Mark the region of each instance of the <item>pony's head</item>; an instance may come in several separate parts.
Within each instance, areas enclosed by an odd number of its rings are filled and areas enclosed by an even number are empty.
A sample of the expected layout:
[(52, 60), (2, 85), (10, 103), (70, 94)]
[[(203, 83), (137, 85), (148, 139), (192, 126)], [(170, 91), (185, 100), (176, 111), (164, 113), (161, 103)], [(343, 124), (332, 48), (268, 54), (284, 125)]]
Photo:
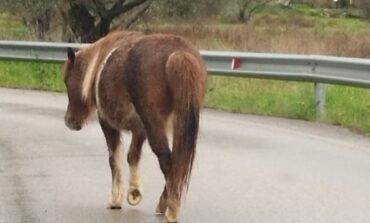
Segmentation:
[(64, 81), (67, 89), (68, 97), (68, 105), (66, 113), (64, 118), (65, 124), (69, 129), (74, 130), (80, 130), (83, 126), (92, 111), (94, 106), (93, 106), (92, 102), (83, 97), (82, 92), (85, 69), (85, 62), (82, 56), (77, 53), (77, 54), (70, 48), (68, 48), (68, 58), (64, 65)]

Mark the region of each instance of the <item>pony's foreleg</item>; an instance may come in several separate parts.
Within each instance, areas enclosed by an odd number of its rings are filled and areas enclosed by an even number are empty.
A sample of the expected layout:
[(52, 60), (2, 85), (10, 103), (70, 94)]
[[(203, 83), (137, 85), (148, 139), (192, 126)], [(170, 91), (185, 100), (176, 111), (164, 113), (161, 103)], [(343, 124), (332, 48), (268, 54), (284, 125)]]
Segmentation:
[(109, 154), (109, 162), (111, 170), (112, 178), (112, 196), (111, 200), (108, 204), (108, 208), (113, 209), (120, 209), (122, 203), (123, 197), (122, 162), (122, 153), (121, 149), (120, 136), (121, 136), (120, 131), (110, 126), (108, 123), (101, 119), (99, 119), (101, 127), (105, 136), (108, 148)]
[(143, 192), (141, 184), (141, 180), (139, 170), (139, 164), (141, 156), (142, 146), (146, 138), (145, 130), (141, 130), (139, 131), (133, 131), (132, 139), (129, 151), (127, 156), (127, 160), (129, 164), (130, 170), (130, 178), (129, 189), (128, 193), (127, 200), (130, 205), (136, 205), (141, 201), (143, 194)]

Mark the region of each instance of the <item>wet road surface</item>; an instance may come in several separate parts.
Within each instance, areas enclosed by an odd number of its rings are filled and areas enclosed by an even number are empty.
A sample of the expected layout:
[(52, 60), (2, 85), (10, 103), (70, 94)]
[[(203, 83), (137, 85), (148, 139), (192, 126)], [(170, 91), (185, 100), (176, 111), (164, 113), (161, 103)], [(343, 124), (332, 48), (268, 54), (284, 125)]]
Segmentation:
[[(261, 223), (287, 223), (370, 222), (370, 138), (352, 133), (342, 128), (315, 123), (249, 115), (232, 114), (206, 109), (203, 113), (197, 154), (190, 188), (182, 209), (180, 222), (203, 223), (207, 222), (218, 223), (230, 222)], [(131, 207), (125, 202), (122, 210), (109, 210), (105, 208), (110, 196), (111, 179), (105, 142), (99, 126), (96, 121), (91, 121), (87, 127), (79, 132), (71, 132), (64, 126), (63, 119), (67, 98), (64, 94), (30, 91), (0, 89), (0, 223), (41, 222), (49, 223), (96, 222), (152, 223), (163, 222), (162, 216), (156, 215), (154, 211), (164, 183), (157, 161), (146, 143), (141, 164), (144, 192), (143, 200), (137, 207)], [(123, 139), (126, 149), (130, 138), (130, 134), (124, 134)], [(126, 187), (128, 171), (125, 167)]]

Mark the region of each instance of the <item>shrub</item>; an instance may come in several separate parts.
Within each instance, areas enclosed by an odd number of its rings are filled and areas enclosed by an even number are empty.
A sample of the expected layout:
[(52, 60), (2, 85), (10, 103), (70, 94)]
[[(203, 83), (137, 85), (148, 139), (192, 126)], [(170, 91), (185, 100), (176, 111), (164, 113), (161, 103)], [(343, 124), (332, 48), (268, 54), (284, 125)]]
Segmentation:
[(364, 17), (368, 19), (370, 19), (370, 5), (369, 0), (358, 0), (356, 3), (356, 7), (357, 7), (362, 10), (363, 14)]

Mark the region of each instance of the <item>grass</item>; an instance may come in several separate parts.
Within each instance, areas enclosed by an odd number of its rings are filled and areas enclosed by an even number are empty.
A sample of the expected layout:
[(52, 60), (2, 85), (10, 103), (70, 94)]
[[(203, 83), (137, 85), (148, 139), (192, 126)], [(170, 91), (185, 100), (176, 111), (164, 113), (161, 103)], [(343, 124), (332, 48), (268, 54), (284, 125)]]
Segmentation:
[(207, 106), (215, 108), (219, 108), (233, 112), (252, 113), (256, 114), (269, 115), (299, 119), (312, 120), (315, 118), (315, 113), (312, 84), (308, 83), (301, 83), (281, 81), (276, 81), (256, 79), (247, 78), (227, 77), (211, 76), (208, 83), (209, 87), (206, 99)]
[(36, 89), (56, 91), (65, 91), (65, 89), (61, 72), (62, 68), (61, 64), (46, 63), (36, 62), (12, 61), (2, 60), (4, 61), (0, 61), (0, 86), (3, 87), (17, 88), (32, 89)]
[(28, 39), (29, 35), (29, 31), (28, 29), (23, 23), (19, 17), (5, 13), (0, 13), (0, 39), (19, 39), (17, 40), (24, 39)]
[(345, 10), (333, 9), (328, 9), (313, 7), (307, 4), (301, 4), (292, 4), (290, 7), (284, 8), (276, 5), (267, 7), (258, 13), (256, 16), (257, 19), (263, 17), (261, 18), (268, 16), (273, 18), (278, 21), (282, 19), (286, 19), (292, 24), (303, 25), (299, 22), (311, 23), (312, 28), (316, 30), (320, 30), (321, 29), (326, 32), (339, 31), (346, 29), (350, 29), (353, 31), (367, 31), (370, 27), (370, 23), (366, 20), (361, 18), (355, 17), (347, 17), (343, 15), (349, 13), (345, 11), (358, 12), (354, 9)]
[(345, 56), (366, 58), (370, 56), (370, 22), (359, 21), (352, 29), (349, 24), (355, 22), (351, 21), (347, 24), (341, 23), (341, 18), (335, 19), (326, 19), (325, 25), (317, 25), (321, 22), (297, 15), (294, 17), (279, 17), (278, 19), (272, 16), (262, 16), (256, 17), (247, 24), (218, 24), (198, 23), (184, 25), (166, 24), (160, 24), (144, 29), (147, 32), (164, 32), (177, 34), (186, 37), (196, 44), (201, 49), (246, 51), (255, 52), (267, 52), (305, 54), (318, 54), (338, 56)]
[[(289, 118), (307, 120), (311, 121), (316, 120), (315, 106), (314, 101), (314, 87), (313, 83), (308, 83), (242, 78), (214, 76), (209, 76), (208, 91), (206, 98), (206, 104), (208, 107), (222, 109), (227, 111), (275, 116)], [(320, 121), (332, 124), (345, 126), (358, 132), (370, 134), (370, 89), (333, 85), (328, 85), (327, 89), (326, 106), (326, 115)]]
[(363, 132), (370, 133), (370, 89), (356, 88), (351, 87), (335, 86), (331, 85), (328, 89), (327, 96), (327, 115), (326, 120), (330, 123), (343, 125), (349, 127), (358, 131)]

